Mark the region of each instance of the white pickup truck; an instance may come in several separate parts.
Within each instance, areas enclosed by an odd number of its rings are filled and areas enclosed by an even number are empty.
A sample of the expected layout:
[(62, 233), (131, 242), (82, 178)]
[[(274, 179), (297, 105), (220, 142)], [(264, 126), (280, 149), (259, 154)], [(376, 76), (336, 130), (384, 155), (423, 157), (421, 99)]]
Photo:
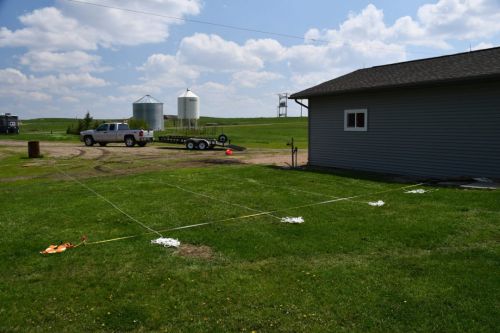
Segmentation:
[(101, 125), (94, 130), (88, 130), (80, 132), (80, 141), (84, 142), (86, 146), (93, 146), (96, 142), (101, 146), (105, 146), (109, 143), (113, 143), (124, 142), (127, 147), (132, 147), (136, 144), (143, 148), (148, 142), (153, 142), (153, 131), (130, 129), (127, 123), (106, 123)]

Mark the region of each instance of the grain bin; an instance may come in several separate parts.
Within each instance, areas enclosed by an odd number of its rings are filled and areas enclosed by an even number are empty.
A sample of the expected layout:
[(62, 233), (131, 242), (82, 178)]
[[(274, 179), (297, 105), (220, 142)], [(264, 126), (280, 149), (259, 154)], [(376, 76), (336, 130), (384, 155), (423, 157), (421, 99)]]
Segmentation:
[(199, 102), (199, 97), (188, 89), (183, 94), (178, 97), (178, 117), (180, 126), (186, 128), (196, 128), (199, 117), (200, 119)]
[(163, 104), (151, 96), (147, 95), (133, 103), (133, 118), (143, 120), (147, 123), (149, 130), (164, 130)]

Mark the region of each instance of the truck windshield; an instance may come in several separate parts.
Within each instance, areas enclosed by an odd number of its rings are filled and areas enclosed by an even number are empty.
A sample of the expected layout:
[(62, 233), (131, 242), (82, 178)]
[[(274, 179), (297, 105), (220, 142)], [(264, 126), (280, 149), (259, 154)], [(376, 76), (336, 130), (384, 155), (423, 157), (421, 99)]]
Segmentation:
[(129, 130), (129, 128), (128, 124), (119, 124), (118, 126), (118, 130)]

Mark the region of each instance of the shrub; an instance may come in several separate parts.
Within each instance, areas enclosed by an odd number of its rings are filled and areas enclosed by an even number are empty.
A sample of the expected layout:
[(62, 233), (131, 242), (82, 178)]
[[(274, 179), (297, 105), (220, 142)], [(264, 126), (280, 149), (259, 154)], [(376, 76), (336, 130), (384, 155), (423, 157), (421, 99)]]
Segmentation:
[(66, 131), (67, 134), (70, 134), (79, 135), (81, 131), (84, 131), (93, 128), (95, 128), (101, 124), (103, 122), (102, 121), (95, 120), (94, 122), (92, 117), (91, 117), (89, 112), (88, 111), (83, 119), (78, 119), (75, 127), (72, 123), (72, 125), (69, 125)]
[(147, 123), (144, 120), (135, 118), (130, 118), (128, 122), (129, 128), (132, 129), (149, 129), (149, 127)]

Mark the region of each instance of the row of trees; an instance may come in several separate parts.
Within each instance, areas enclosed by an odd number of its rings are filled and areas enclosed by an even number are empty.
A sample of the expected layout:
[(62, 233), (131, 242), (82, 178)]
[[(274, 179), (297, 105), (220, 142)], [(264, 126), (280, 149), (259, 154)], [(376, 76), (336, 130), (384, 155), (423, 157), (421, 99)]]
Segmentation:
[[(66, 133), (69, 134), (79, 135), (81, 131), (83, 131), (96, 128), (100, 125), (106, 121), (102, 120), (94, 120), (88, 111), (83, 119), (78, 119), (76, 124), (72, 124), (67, 127)], [(148, 127), (147, 123), (143, 120), (132, 118), (130, 118), (128, 122), (130, 128), (135, 129), (147, 129)]]

